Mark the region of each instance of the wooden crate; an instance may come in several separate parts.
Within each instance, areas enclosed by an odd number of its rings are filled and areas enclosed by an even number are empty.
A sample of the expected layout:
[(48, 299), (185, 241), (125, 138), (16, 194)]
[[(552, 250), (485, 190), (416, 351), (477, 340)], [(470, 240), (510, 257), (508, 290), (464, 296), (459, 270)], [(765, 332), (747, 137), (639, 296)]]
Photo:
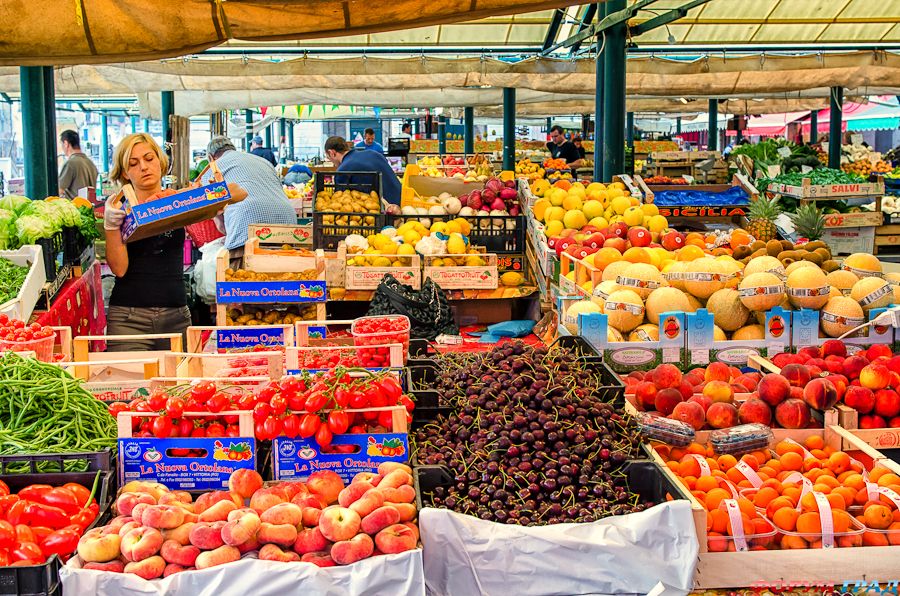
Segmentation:
[[(267, 376), (272, 380), (280, 379), (284, 374), (284, 354), (280, 351), (267, 351), (263, 352), (233, 353), (203, 353), (175, 352), (166, 354), (163, 360), (163, 371), (161, 376), (182, 378), (215, 377), (219, 378), (257, 376)], [(230, 374), (239, 372), (242, 374)]]
[(839, 415), (839, 425), (859, 440), (876, 449), (900, 449), (900, 428), (889, 428), (861, 429), (858, 424), (859, 414), (856, 410), (839, 403), (836, 407)]
[(821, 199), (826, 199), (868, 197), (874, 197), (883, 195), (885, 191), (884, 178), (879, 176), (877, 182), (871, 183), (866, 182), (847, 184), (819, 185), (812, 185), (810, 178), (804, 178), (800, 186), (789, 185), (773, 183), (769, 185), (767, 191), (793, 197), (810, 200)]
[(440, 259), (466, 258), (470, 255), (430, 255), (425, 257), (423, 278), (432, 280), (443, 289), (497, 289), (499, 282), (499, 277), (497, 261), (497, 255), (492, 253), (480, 253), (476, 255), (471, 255), (481, 257), (486, 261), (486, 265), (474, 266), (459, 265), (449, 266), (434, 266), (435, 260)]
[(886, 224), (875, 229), (875, 254), (887, 254), (896, 253), (900, 248), (900, 224)]
[[(183, 351), (183, 338), (181, 333), (165, 333), (161, 334), (125, 335), (114, 336), (110, 335), (82, 336), (75, 337), (72, 341), (72, 357), (73, 375), (82, 379), (91, 379), (90, 367), (95, 363), (103, 363), (110, 365), (111, 361), (124, 362), (133, 362), (137, 359), (149, 360), (156, 359), (160, 361), (169, 353)], [(135, 352), (91, 351), (92, 342), (126, 341), (130, 340), (167, 340), (169, 344), (169, 350), (159, 350)], [(113, 375), (117, 374), (113, 369), (109, 369)]]
[(258, 238), (249, 238), (244, 248), (243, 267), (248, 270), (263, 273), (300, 272), (318, 268), (320, 258), (324, 258), (324, 252), (304, 249), (297, 245), (295, 254), (276, 254), (275, 249), (264, 247)]
[(377, 288), (386, 274), (391, 274), (400, 282), (415, 289), (421, 289), (422, 279), (421, 257), (417, 254), (411, 255), (383, 255), (388, 258), (401, 260), (404, 264), (403, 266), (393, 267), (358, 266), (350, 264), (350, 260), (357, 256), (379, 256), (377, 255), (355, 255), (346, 253), (346, 246), (343, 242), (338, 245), (338, 258), (344, 262), (345, 275), (344, 280), (344, 287), (349, 290), (373, 290)]
[[(213, 338), (217, 340), (220, 333), (228, 332), (237, 334), (242, 333), (247, 334), (248, 338), (243, 343), (248, 343), (257, 337), (261, 341), (256, 345), (287, 346), (292, 346), (294, 342), (294, 324), (289, 324), (257, 326), (253, 325), (249, 326), (238, 325), (232, 326), (192, 326), (188, 328), (186, 333), (187, 343), (187, 351), (193, 353), (204, 353), (209, 343)], [(269, 337), (260, 337), (261, 334), (272, 335), (281, 335), (281, 340), (278, 344), (268, 342)], [(217, 349), (228, 349), (221, 347), (217, 341)], [(248, 345), (239, 347), (252, 347)]]

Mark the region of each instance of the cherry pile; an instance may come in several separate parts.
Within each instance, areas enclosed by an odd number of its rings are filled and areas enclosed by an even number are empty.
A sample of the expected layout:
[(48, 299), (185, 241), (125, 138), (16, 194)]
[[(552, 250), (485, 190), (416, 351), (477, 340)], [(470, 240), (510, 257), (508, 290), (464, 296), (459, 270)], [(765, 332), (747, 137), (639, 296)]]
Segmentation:
[(435, 421), (420, 428), (415, 435), (416, 457), (420, 463), (445, 465), (453, 478), (452, 483), (423, 494), (423, 499), (431, 505), (501, 523), (530, 526), (570, 522), (589, 522), (610, 515), (640, 511), (650, 505), (629, 491), (621, 466), (638, 453), (639, 437), (635, 421), (618, 409), (600, 399), (601, 380), (568, 349), (535, 348), (516, 342), (499, 345), (489, 352), (472, 356), (449, 355), (438, 364), (442, 372), (436, 386), (442, 398), (456, 409), (452, 415), (439, 415)]

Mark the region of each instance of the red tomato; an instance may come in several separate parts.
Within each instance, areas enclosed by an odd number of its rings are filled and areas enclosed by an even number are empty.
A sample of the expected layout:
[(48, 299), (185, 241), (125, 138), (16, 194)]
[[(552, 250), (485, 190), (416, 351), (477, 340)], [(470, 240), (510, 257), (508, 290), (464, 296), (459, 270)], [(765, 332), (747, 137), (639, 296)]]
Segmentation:
[(156, 391), (150, 395), (147, 401), (150, 411), (158, 412), (164, 409), (169, 396), (161, 391)]
[[(301, 394), (288, 394), (287, 399), (288, 409), (292, 411), (297, 412), (305, 411), (306, 405), (306, 399), (305, 395)], [(285, 395), (284, 393), (281, 395)]]
[(193, 429), (190, 434), (190, 437), (195, 438), (202, 438), (207, 437), (207, 431), (206, 427), (202, 426), (198, 426)]
[(300, 425), (300, 416), (296, 414), (288, 414), (282, 421), (282, 431), (285, 436), (292, 439), (298, 436)]
[(195, 427), (193, 419), (183, 418), (178, 422), (179, 437), (191, 437)]
[(216, 384), (210, 381), (201, 381), (192, 387), (191, 394), (197, 401), (203, 403), (210, 399), (215, 393), (217, 389)]
[(229, 400), (223, 393), (217, 393), (208, 399), (207, 404), (208, 408), (210, 412), (220, 412), (224, 410), (229, 404)]
[(35, 538), (35, 543), (40, 544), (51, 534), (54, 532), (54, 529), (48, 527), (40, 526), (31, 526), (32, 532)]
[(31, 527), (24, 524), (13, 524), (15, 528), (16, 535), (16, 539), (19, 543), (28, 542), (35, 542), (34, 532), (33, 534)]
[(335, 410), (328, 414), (327, 424), (328, 428), (332, 434), (342, 434), (349, 428), (349, 417), (346, 412)]
[(226, 437), (235, 438), (240, 437), (240, 432), (238, 424), (229, 424), (226, 428), (225, 435)]
[(323, 448), (330, 446), (333, 438), (333, 433), (329, 429), (327, 425), (320, 425), (320, 426), (316, 433), (315, 438), (316, 442)]
[(76, 551), (81, 533), (68, 529), (61, 529), (46, 536), (40, 543), (40, 549), (45, 557), (49, 557), (54, 554), (63, 557), (70, 555)]
[(19, 561), (30, 560), (41, 562), (45, 562), (45, 558), (38, 544), (31, 542), (23, 542), (11, 551), (11, 559), (14, 563)]
[(165, 405), (165, 409), (168, 416), (172, 418), (179, 418), (182, 416), (185, 409), (185, 403), (182, 398), (173, 396), (168, 398)]
[(225, 427), (221, 423), (217, 422), (213, 422), (208, 425), (206, 429), (206, 437), (216, 437), (220, 438), (225, 436)]
[(0, 549), (6, 549), (14, 547), (18, 542), (15, 526), (4, 520), (0, 520)]
[(378, 424), (388, 429), (393, 429), (392, 415), (392, 411), (383, 411), (378, 413)]
[(129, 405), (125, 403), (121, 402), (114, 402), (108, 406), (108, 410), (110, 414), (113, 418), (117, 418), (119, 412), (125, 411), (129, 411)]
[(376, 382), (376, 385), (387, 400), (386, 405), (395, 405), (402, 394), (402, 388), (398, 382), (392, 376), (387, 376)]
[(256, 403), (256, 398), (251, 394), (244, 394), (238, 398), (236, 405), (238, 410), (243, 410), (247, 411), (253, 409)]
[(327, 399), (324, 393), (318, 392), (308, 395), (306, 402), (306, 412), (313, 413), (317, 412), (325, 406)]
[(287, 402), (284, 397), (280, 395), (276, 395), (271, 398), (270, 403), (271, 408), (274, 415), (279, 416), (284, 413), (287, 409)]
[(74, 483), (68, 483), (62, 486), (74, 494), (79, 505), (82, 507), (87, 504), (88, 500), (90, 497), (90, 490), (80, 484)]
[(315, 414), (304, 414), (300, 421), (299, 431), (299, 436), (303, 438), (308, 438), (316, 434), (320, 427), (321, 421)]
[(402, 405), (406, 408), (407, 412), (412, 413), (415, 408), (415, 405), (412, 399), (407, 395), (402, 395), (399, 401), (398, 400), (398, 405)]
[(268, 416), (264, 422), (263, 425), (267, 439), (272, 439), (279, 436), (281, 433), (281, 422), (276, 416)]
[(353, 392), (341, 387), (335, 389), (333, 396), (336, 405), (341, 408), (346, 408), (349, 404), (353, 396)]
[(263, 422), (266, 418), (272, 414), (272, 410), (271, 406), (267, 403), (261, 403), (257, 403), (253, 409), (253, 417), (256, 422)]
[(172, 419), (164, 415), (155, 418), (151, 425), (151, 431), (154, 437), (162, 439), (167, 438), (172, 434), (173, 426)]

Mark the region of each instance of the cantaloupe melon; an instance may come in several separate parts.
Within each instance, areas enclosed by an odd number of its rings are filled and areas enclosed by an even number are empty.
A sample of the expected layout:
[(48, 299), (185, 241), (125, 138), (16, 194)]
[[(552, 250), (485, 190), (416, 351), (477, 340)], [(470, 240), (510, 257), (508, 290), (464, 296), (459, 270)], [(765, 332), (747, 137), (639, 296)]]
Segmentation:
[(838, 269), (827, 274), (826, 279), (830, 286), (842, 295), (849, 295), (853, 286), (860, 278), (853, 273), (846, 270)]
[(633, 330), (629, 335), (627, 341), (646, 341), (655, 342), (659, 340), (659, 329), (657, 325), (649, 324), (642, 324)]
[(603, 306), (608, 296), (617, 289), (617, 283), (613, 280), (606, 280), (597, 285), (593, 290), (591, 300), (601, 308), (601, 312), (603, 312)]
[(757, 272), (744, 277), (739, 284), (738, 289), (742, 304), (751, 311), (764, 312), (778, 305), (784, 298), (785, 286), (781, 279), (771, 272)]
[(883, 272), (881, 263), (876, 256), (866, 253), (854, 253), (844, 259), (841, 265), (841, 269), (847, 270), (855, 274), (859, 277), (877, 276)]
[(894, 304), (900, 305), (900, 273), (890, 272), (884, 274), (884, 278), (891, 284), (893, 290), (894, 296)]
[(684, 261), (668, 261), (663, 269), (663, 277), (671, 287), (684, 291), (685, 289), (683, 276), (684, 276), (688, 262)]
[(725, 288), (737, 288), (742, 277), (742, 273), (744, 268), (743, 264), (736, 261), (728, 255), (717, 257), (717, 258), (726, 274), (729, 276), (725, 284)]
[(570, 305), (567, 309), (564, 316), (564, 324), (566, 328), (571, 334), (578, 334), (578, 314), (601, 313), (600, 308), (590, 300), (580, 300)]
[(618, 289), (628, 289), (634, 291), (644, 300), (649, 296), (651, 292), (664, 286), (664, 281), (660, 272), (654, 265), (643, 263), (634, 263), (615, 278), (618, 285)]
[(812, 268), (819, 269), (818, 265), (814, 263), (809, 261), (796, 261), (788, 265), (785, 269), (785, 275), (788, 276), (796, 270), (802, 268)]
[(747, 325), (735, 331), (732, 335), (732, 340), (749, 341), (761, 340), (765, 339), (765, 331), (763, 325), (754, 324)]
[(786, 291), (792, 305), (797, 308), (820, 309), (830, 300), (830, 288), (824, 272), (816, 266), (797, 268), (787, 276)]
[(728, 280), (728, 270), (722, 262), (710, 257), (703, 257), (687, 263), (684, 283), (686, 292), (700, 299), (708, 298), (717, 291), (723, 288)]
[(763, 272), (770, 272), (781, 276), (785, 276), (785, 269), (783, 265), (777, 258), (767, 255), (754, 258), (748, 261), (744, 269), (743, 276), (746, 277), (754, 273)]
[(850, 297), (858, 302), (865, 313), (874, 308), (879, 308), (889, 306), (893, 301), (893, 288), (887, 280), (877, 277), (864, 277), (857, 282), (851, 289)]
[(607, 326), (607, 342), (621, 342), (625, 341), (625, 339), (621, 332), (614, 328)]
[(608, 296), (603, 309), (608, 318), (609, 326), (624, 332), (630, 331), (639, 325), (644, 319), (644, 305), (639, 295), (634, 291), (625, 289), (615, 291)]
[(606, 281), (610, 280), (615, 281), (618, 276), (623, 274), (633, 263), (626, 261), (616, 261), (606, 266), (602, 274), (602, 280)]
[(689, 305), (689, 309), (684, 312), (695, 312), (703, 307), (703, 303), (694, 296), (689, 294), (685, 294), (688, 300)]
[(851, 298), (841, 296), (830, 299), (820, 312), (820, 324), (823, 331), (830, 337), (839, 337), (865, 322), (865, 315), (860, 304)]
[(718, 326), (714, 325), (713, 333), (714, 337), (714, 341), (726, 341), (728, 338), (724, 331)]
[(646, 319), (649, 323), (658, 324), (660, 314), (664, 312), (693, 312), (688, 296), (682, 291), (672, 287), (664, 287), (655, 290), (647, 297), (645, 306), (646, 310)]
[(708, 299), (706, 307), (709, 312), (713, 314), (715, 325), (719, 327), (724, 331), (734, 331), (744, 326), (749, 316), (749, 310), (742, 304), (741, 297), (738, 291), (730, 288), (725, 288), (716, 292)]

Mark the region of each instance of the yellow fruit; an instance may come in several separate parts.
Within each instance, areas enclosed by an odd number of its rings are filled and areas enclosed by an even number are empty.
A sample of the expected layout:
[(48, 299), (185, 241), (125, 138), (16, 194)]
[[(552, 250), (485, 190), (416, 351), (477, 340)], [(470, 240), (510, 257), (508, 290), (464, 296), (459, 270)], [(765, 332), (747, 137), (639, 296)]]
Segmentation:
[(633, 263), (626, 271), (617, 276), (616, 280), (619, 285), (619, 289), (624, 289), (631, 290), (638, 294), (642, 300), (646, 300), (652, 291), (663, 286), (663, 279), (661, 274), (657, 268), (651, 264), (641, 263)]
[(628, 341), (642, 341), (655, 342), (659, 341), (659, 329), (657, 325), (653, 324), (643, 324), (633, 330), (628, 337)]
[(443, 264), (443, 259), (439, 258), (435, 258), (431, 260), (430, 265), (430, 266), (437, 267), (442, 267), (444, 263)]
[(473, 255), (466, 257), (466, 266), (474, 267), (477, 266), (481, 266), (485, 265), (484, 259), (478, 256)]
[(715, 292), (724, 288), (726, 281), (726, 270), (721, 262), (709, 257), (692, 260), (686, 267), (684, 284), (686, 292), (700, 299), (707, 299)]
[(726, 288), (717, 291), (710, 296), (707, 302), (706, 308), (714, 317), (714, 322), (717, 326), (726, 331), (734, 331), (744, 326), (750, 313), (748, 309), (742, 304), (740, 295), (738, 291), (730, 288)]
[(757, 312), (765, 312), (781, 303), (785, 295), (784, 291), (785, 287), (780, 278), (773, 273), (766, 271), (760, 271), (746, 276), (740, 282), (738, 286), (742, 304), (749, 310)]
[(573, 229), (580, 229), (587, 224), (587, 219), (582, 211), (578, 210), (566, 211), (563, 218), (563, 222), (566, 228)]
[(562, 207), (567, 211), (574, 210), (581, 210), (583, 206), (583, 202), (580, 196), (574, 195), (569, 194), (563, 201)]
[(889, 306), (893, 301), (893, 289), (889, 282), (879, 277), (864, 277), (854, 284), (850, 293), (850, 297), (858, 302), (866, 313), (873, 308), (879, 308)]
[(651, 232), (659, 233), (666, 229), (668, 225), (667, 219), (663, 216), (659, 215), (653, 215), (649, 217), (648, 227)]
[(746, 264), (743, 275), (746, 277), (754, 273), (763, 272), (773, 273), (777, 276), (785, 276), (786, 274), (784, 267), (780, 261), (776, 258), (771, 256), (766, 255), (753, 258)]
[(844, 259), (841, 268), (852, 272), (859, 277), (873, 276), (882, 272), (882, 267), (880, 261), (873, 255), (866, 253), (854, 253)]
[(447, 230), (448, 234), (451, 233), (462, 233), (462, 228), (459, 222), (454, 220), (447, 223)]
[(646, 320), (654, 325), (659, 323), (660, 315), (665, 312), (689, 312), (690, 306), (687, 295), (682, 291), (673, 287), (662, 287), (654, 290), (650, 293), (646, 300)]
[(604, 209), (602, 203), (596, 200), (589, 200), (583, 204), (582, 210), (588, 220), (591, 220), (598, 217), (602, 216)]
[(373, 266), (378, 267), (389, 267), (392, 265), (392, 261), (388, 257), (380, 256), (373, 259)]
[(553, 220), (545, 223), (545, 232), (548, 238), (560, 235), (565, 228), (563, 222), (559, 220)]
[[(607, 190), (608, 196), (614, 201), (618, 197), (625, 197), (624, 193), (621, 188), (611, 185)], [(628, 199), (628, 205), (631, 205), (631, 201)]]
[(623, 215), (625, 223), (630, 226), (638, 226), (643, 225), (644, 214), (640, 207), (631, 206), (626, 209)]
[(721, 328), (714, 324), (713, 332), (714, 338), (713, 336), (714, 341), (725, 341), (728, 339), (727, 336)]
[(765, 332), (762, 325), (752, 324), (751, 325), (747, 325), (735, 331), (732, 335), (732, 340), (742, 341), (765, 340)]
[(626, 289), (613, 291), (607, 298), (603, 310), (607, 315), (609, 325), (622, 332), (630, 331), (639, 325), (644, 319), (644, 308), (643, 303), (639, 295), (633, 291)]
[(500, 277), (500, 281), (501, 285), (509, 287), (514, 287), (522, 285), (524, 282), (524, 278), (520, 273), (516, 272), (505, 272)]
[(659, 209), (655, 204), (651, 203), (644, 203), (641, 207), (645, 215), (652, 216), (659, 215)]
[(388, 255), (392, 255), (397, 254), (398, 250), (398, 245), (394, 242), (390, 241), (382, 245), (381, 250), (382, 254)]
[(609, 226), (609, 222), (602, 216), (592, 218), (589, 222), (588, 221), (589, 225), (597, 227), (598, 229), (602, 229)]
[(607, 187), (603, 184), (598, 182), (591, 182), (586, 188), (586, 193), (605, 191)]
[(566, 310), (563, 322), (566, 328), (570, 333), (574, 334), (578, 333), (578, 314), (599, 313), (600, 311), (599, 307), (589, 300), (581, 300), (574, 303)]
[(557, 187), (552, 187), (545, 195), (553, 206), (561, 206), (568, 195), (566, 191), (562, 189)]
[(447, 252), (450, 254), (465, 254), (466, 250), (466, 245), (461, 235), (457, 234), (452, 234), (447, 242)]
[(695, 245), (687, 245), (678, 250), (678, 255), (677, 259), (680, 261), (692, 261), (699, 258), (704, 257), (706, 253), (699, 247)]
[[(826, 279), (833, 290), (837, 290), (839, 295), (848, 295), (855, 284), (859, 279), (856, 275), (849, 271), (838, 269), (827, 274)], [(893, 275), (889, 273), (884, 278), (891, 279), (887, 276)]]
[(830, 289), (824, 272), (814, 265), (813, 267), (801, 267), (796, 269), (788, 275), (786, 282), (786, 291), (791, 304), (796, 308), (821, 309), (830, 299)]
[(398, 255), (415, 255), (415, 250), (413, 246), (408, 244), (403, 244), (398, 247), (397, 252)]
[(542, 199), (537, 201), (534, 205), (533, 210), (534, 215), (537, 220), (543, 221), (545, 212), (547, 208), (551, 206), (550, 202)]
[(852, 330), (865, 322), (865, 314), (858, 302), (848, 297), (831, 297), (820, 312), (820, 321), (822, 330), (830, 337), (837, 337)]
[(557, 206), (553, 206), (545, 210), (544, 217), (544, 222), (558, 221), (562, 221), (566, 213), (565, 209)]
[(421, 240), (422, 236), (415, 231), (411, 230), (406, 232), (403, 236), (404, 243), (414, 245), (420, 240)]
[(628, 198), (624, 197), (620, 195), (612, 199), (611, 204), (612, 208), (615, 213), (619, 215), (623, 215), (627, 209), (632, 205)]

